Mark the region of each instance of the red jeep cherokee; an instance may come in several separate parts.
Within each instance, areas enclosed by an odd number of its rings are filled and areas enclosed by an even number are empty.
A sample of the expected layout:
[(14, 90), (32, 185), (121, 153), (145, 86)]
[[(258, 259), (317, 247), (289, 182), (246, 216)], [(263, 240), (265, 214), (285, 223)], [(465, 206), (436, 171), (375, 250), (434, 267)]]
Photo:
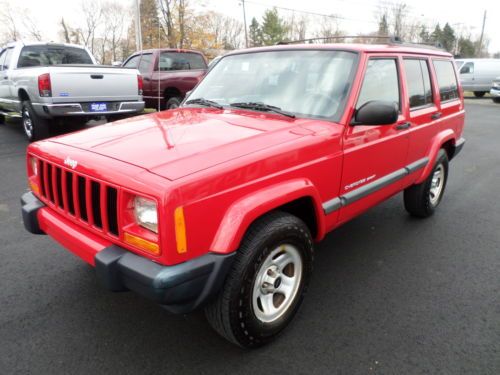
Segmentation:
[(97, 276), (110, 291), (131, 290), (153, 300), (171, 312), (185, 313), (204, 306), (209, 323), (225, 338), (243, 347), (255, 347), (270, 341), (291, 321), (304, 297), (312, 271), (313, 243), (321, 240), (326, 233), (403, 190), (406, 211), (421, 218), (432, 215), (443, 196), (448, 174), (448, 163), (463, 147), (464, 103), (451, 54), (403, 45), (372, 45), (332, 44), (328, 45), (289, 45), (237, 51), (222, 58), (179, 109), (146, 115), (31, 144), (28, 149), (27, 166), (31, 191), (22, 196), (22, 210), (25, 228), (32, 233), (47, 234), (95, 268)]

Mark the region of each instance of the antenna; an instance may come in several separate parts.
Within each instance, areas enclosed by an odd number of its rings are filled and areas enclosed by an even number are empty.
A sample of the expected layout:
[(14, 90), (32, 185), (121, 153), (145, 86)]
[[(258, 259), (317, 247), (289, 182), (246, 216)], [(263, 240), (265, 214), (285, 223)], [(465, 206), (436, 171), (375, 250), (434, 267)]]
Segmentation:
[(158, 74), (157, 78), (158, 82), (158, 106), (157, 111), (160, 112), (161, 106), (161, 94), (160, 89), (161, 91), (160, 80), (160, 60), (161, 54), (160, 47), (161, 49), (160, 36), (161, 36), (160, 29), (161, 23), (159, 16), (158, 17)]

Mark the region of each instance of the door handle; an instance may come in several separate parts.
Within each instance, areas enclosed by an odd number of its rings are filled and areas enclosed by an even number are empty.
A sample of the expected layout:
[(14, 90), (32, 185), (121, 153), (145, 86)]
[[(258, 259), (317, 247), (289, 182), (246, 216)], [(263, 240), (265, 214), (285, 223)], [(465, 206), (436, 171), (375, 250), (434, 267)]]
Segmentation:
[(399, 124), (395, 126), (395, 129), (398, 130), (403, 130), (407, 129), (411, 127), (411, 123), (410, 122), (406, 122), (406, 123)]
[(432, 113), (431, 118), (432, 120), (436, 120), (440, 118), (442, 115), (442, 113), (441, 112), (437, 112), (433, 114)]

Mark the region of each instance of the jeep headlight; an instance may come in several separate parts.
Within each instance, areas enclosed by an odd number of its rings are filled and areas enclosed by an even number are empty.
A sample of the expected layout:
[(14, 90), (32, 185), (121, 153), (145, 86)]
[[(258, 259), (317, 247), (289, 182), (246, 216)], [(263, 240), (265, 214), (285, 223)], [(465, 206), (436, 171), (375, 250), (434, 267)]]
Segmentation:
[(158, 220), (157, 205), (153, 200), (137, 196), (136, 196), (134, 200), (134, 214), (137, 224), (158, 234)]

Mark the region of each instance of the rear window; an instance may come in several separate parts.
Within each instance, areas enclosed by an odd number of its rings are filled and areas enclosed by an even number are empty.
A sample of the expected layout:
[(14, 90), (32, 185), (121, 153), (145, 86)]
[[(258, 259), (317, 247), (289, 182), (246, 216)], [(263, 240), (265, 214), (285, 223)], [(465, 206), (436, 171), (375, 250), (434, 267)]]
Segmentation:
[(18, 68), (67, 64), (94, 64), (90, 56), (86, 50), (79, 48), (64, 46), (36, 45), (34, 46), (25, 46), (21, 51), (18, 63)]
[(201, 55), (194, 53), (163, 52), (162, 51), (160, 55), (159, 66), (159, 71), (185, 70), (206, 69), (207, 65), (206, 65), (205, 61)]
[(441, 101), (446, 101), (453, 100), (459, 98), (458, 85), (453, 66), (453, 62), (448, 60), (434, 60), (433, 63), (435, 70), (439, 87)]
[(431, 84), (428, 66), (426, 61), (422, 59), (405, 59), (404, 63), (406, 80), (408, 88), (408, 92), (410, 108), (415, 108), (425, 106), (433, 103)]

